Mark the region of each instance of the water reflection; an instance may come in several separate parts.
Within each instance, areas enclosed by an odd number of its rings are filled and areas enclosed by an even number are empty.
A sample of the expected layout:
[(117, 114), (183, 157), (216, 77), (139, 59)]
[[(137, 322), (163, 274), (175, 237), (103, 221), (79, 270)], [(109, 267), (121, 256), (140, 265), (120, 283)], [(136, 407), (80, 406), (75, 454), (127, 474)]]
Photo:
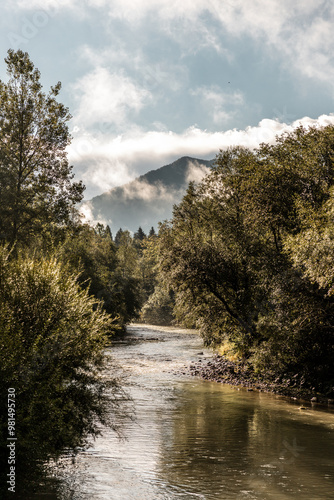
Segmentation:
[(333, 428), (334, 420), (332, 415), (325, 414), (321, 422), (313, 420), (313, 413), (301, 414), (297, 407), (289, 404), (280, 398), (232, 389), (212, 383), (200, 382), (194, 386), (191, 382), (185, 385), (183, 393), (184, 397), (175, 408), (173, 416), (161, 426), (161, 435), (160, 474), (164, 477), (167, 484), (182, 488), (190, 493), (201, 493), (205, 499), (248, 499), (284, 499), (295, 498), (326, 499), (331, 498), (334, 483)]
[[(333, 499), (334, 441), (334, 412), (308, 410), (303, 412), (282, 398), (237, 389), (175, 373), (191, 360), (198, 359), (198, 351), (203, 351), (200, 338), (193, 334), (166, 328), (156, 330), (141, 326), (131, 327), (128, 342), (115, 345), (112, 351), (129, 375), (129, 387), (136, 409), (136, 421), (126, 423), (126, 440), (120, 441), (107, 428), (91, 449), (79, 454), (74, 467), (68, 466), (64, 469), (71, 481), (65, 480), (61, 499), (156, 500), (191, 499), (244, 500)], [(204, 349), (204, 357), (213, 355)]]

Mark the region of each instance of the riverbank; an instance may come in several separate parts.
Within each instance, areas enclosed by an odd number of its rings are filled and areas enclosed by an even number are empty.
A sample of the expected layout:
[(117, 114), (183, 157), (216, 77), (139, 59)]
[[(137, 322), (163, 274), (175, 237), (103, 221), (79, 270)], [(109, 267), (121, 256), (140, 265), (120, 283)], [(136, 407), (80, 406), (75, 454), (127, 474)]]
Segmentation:
[(189, 371), (192, 376), (197, 376), (209, 381), (213, 381), (246, 388), (250, 391), (256, 391), (267, 392), (288, 397), (297, 400), (334, 407), (334, 398), (331, 394), (330, 397), (315, 391), (315, 389), (304, 387), (305, 381), (297, 373), (291, 376), (279, 377), (274, 380), (266, 380), (257, 376), (249, 366), (235, 363), (220, 355), (217, 355), (209, 360), (201, 359), (189, 366)]

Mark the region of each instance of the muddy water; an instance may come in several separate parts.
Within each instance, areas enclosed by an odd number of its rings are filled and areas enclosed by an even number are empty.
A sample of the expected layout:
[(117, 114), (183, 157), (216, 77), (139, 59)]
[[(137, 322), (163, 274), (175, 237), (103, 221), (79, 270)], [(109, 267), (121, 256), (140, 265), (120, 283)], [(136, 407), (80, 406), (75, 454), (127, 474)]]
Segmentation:
[(92, 447), (78, 456), (74, 465), (64, 470), (68, 477), (64, 483), (63, 498), (107, 500), (143, 500), (196, 499), (239, 500), (334, 499), (334, 411), (309, 405), (306, 410), (299, 409), (300, 405), (282, 398), (262, 393), (251, 392), (197, 379), (182, 373), (184, 365), (199, 359), (213, 356), (211, 351), (203, 349), (200, 338), (193, 332), (177, 329), (131, 325), (126, 340), (114, 344), (111, 352), (120, 362), (128, 375), (129, 388), (136, 411), (136, 420), (126, 423), (125, 430), (126, 440), (119, 440), (111, 431), (105, 430)]

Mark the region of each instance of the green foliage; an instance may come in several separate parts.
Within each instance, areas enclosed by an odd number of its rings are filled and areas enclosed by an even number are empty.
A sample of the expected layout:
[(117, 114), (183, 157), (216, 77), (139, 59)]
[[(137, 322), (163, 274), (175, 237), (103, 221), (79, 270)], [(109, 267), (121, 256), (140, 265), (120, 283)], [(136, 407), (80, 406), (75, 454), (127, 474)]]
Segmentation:
[(105, 375), (107, 360), (104, 352), (108, 335), (112, 326), (112, 318), (101, 310), (101, 305), (80, 287), (75, 276), (53, 258), (32, 259), (22, 255), (15, 259), (11, 259), (6, 249), (0, 248), (0, 352), (1, 418), (1, 456), (2, 472), (6, 472), (7, 451), (6, 446), (7, 431), (6, 396), (9, 386), (16, 389), (16, 434), (19, 445), (17, 449), (17, 477), (21, 479), (30, 461), (36, 462), (56, 457), (65, 450), (85, 446), (88, 437), (98, 435), (100, 423), (116, 426), (114, 419), (119, 411), (119, 397), (123, 395), (118, 380)]
[(151, 236), (145, 240), (144, 246), (139, 263), (141, 277), (143, 296), (143, 300), (146, 301), (153, 293), (155, 289), (155, 285), (157, 284), (157, 272), (156, 268), (157, 264), (157, 249), (156, 240), (155, 236)]
[(320, 288), (329, 295), (333, 295), (334, 275), (334, 192), (332, 187), (330, 193), (330, 197), (322, 206), (320, 210), (314, 210), (310, 206), (300, 205), (297, 208), (301, 222), (301, 230), (299, 233), (287, 236), (284, 243), (284, 247), (286, 251), (290, 256), (296, 268), (300, 269), (303, 274), (310, 279), (313, 283), (317, 283)]
[(119, 304), (123, 306), (120, 313), (125, 323), (127, 323), (132, 319), (137, 318), (142, 304), (141, 280), (139, 266), (139, 255), (129, 231), (126, 230), (121, 232), (118, 239), (117, 254), (117, 264), (115, 276), (115, 286), (119, 296)]
[(100, 225), (94, 229), (87, 225), (79, 227), (72, 231), (58, 249), (59, 259), (71, 266), (72, 270), (80, 274), (78, 280), (82, 287), (87, 289), (94, 296), (102, 302), (104, 310), (115, 318), (114, 326), (115, 330), (123, 329), (124, 325), (136, 317), (141, 306), (141, 282), (138, 267), (139, 258), (131, 236), (128, 231), (122, 231), (118, 240), (118, 245), (114, 244), (107, 229)]
[(68, 163), (66, 149), (70, 141), (67, 123), (71, 116), (67, 108), (55, 100), (61, 88), (60, 82), (47, 94), (43, 93), (40, 81), (40, 74), (25, 52), (9, 50), (6, 62), (9, 79), (7, 83), (0, 81), (0, 192), (1, 199), (0, 214), (0, 238), (12, 244), (17, 241), (27, 243), (34, 235), (49, 231), (57, 231), (65, 224), (69, 224), (73, 217), (74, 205), (82, 199), (83, 186), (81, 182), (77, 183), (72, 182), (71, 168)]
[(141, 321), (148, 324), (157, 325), (161, 325), (168, 326), (174, 324), (175, 320), (173, 312), (174, 301), (173, 300), (173, 294), (167, 290), (162, 286), (157, 285), (153, 293), (149, 297), (145, 303), (142, 309), (141, 314)]
[(111, 314), (116, 315), (115, 307), (110, 302), (110, 293), (109, 284), (112, 278), (117, 264), (116, 249), (110, 238), (104, 236), (104, 229), (98, 228), (97, 231), (87, 225), (76, 228), (74, 231), (70, 232), (64, 242), (59, 246), (58, 255), (61, 260), (69, 265), (74, 272), (80, 273), (78, 279), (81, 286), (88, 289), (90, 293), (98, 299), (103, 301), (105, 310)]
[(173, 312), (174, 302), (174, 293), (166, 287), (163, 283), (159, 282), (159, 278), (157, 266), (158, 262), (158, 247), (159, 249), (158, 239), (154, 231), (150, 231), (150, 236), (143, 241), (142, 245), (142, 249), (139, 254), (139, 268), (141, 281), (142, 297), (142, 302), (143, 306), (140, 313), (140, 321), (150, 324), (163, 325), (172, 325), (175, 321), (175, 317)]
[(263, 144), (256, 152), (242, 148), (234, 148), (219, 154), (212, 172), (197, 186), (190, 184), (187, 194), (179, 205), (174, 208), (173, 219), (162, 225), (159, 234), (159, 278), (176, 293), (174, 311), (178, 320), (195, 325), (200, 329), (207, 344), (233, 343), (235, 353), (249, 360), (259, 372), (274, 376), (286, 372), (301, 373), (312, 383), (321, 384), (332, 379), (331, 361), (334, 353), (333, 330), (334, 305), (332, 296), (333, 278), (333, 231), (334, 129), (330, 126), (322, 129), (302, 127), (279, 138), (273, 146)]
[(115, 242), (116, 246), (118, 246), (120, 242), (121, 237), (123, 233), (123, 231), (121, 227), (117, 232), (115, 238)]

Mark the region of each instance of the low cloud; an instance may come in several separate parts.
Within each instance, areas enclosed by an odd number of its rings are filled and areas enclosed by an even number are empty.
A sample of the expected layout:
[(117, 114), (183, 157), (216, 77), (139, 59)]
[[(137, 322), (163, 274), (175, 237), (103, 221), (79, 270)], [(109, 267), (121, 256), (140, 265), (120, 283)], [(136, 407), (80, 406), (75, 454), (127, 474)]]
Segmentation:
[(93, 207), (91, 201), (86, 201), (79, 207), (79, 211), (82, 217), (82, 221), (85, 223), (88, 223), (94, 226), (99, 223), (103, 224), (104, 225), (110, 224), (110, 221), (107, 221), (102, 215), (98, 214), (96, 216), (96, 211)]
[(186, 176), (186, 181), (187, 183), (192, 182), (199, 183), (204, 177), (210, 173), (210, 168), (202, 164), (197, 161), (192, 161), (194, 162), (189, 162), (189, 164)]
[(231, 146), (241, 145), (252, 149), (258, 147), (261, 142), (274, 143), (276, 136), (286, 132), (290, 132), (299, 126), (317, 126), (334, 125), (334, 115), (323, 115), (316, 119), (305, 117), (290, 124), (282, 123), (276, 120), (268, 119), (261, 120), (258, 125), (241, 130), (233, 129), (225, 131), (211, 132), (194, 127), (189, 128), (180, 134), (169, 131), (145, 131), (138, 129), (114, 138), (109, 135), (97, 136), (73, 133), (74, 139), (68, 150), (71, 163), (75, 166), (76, 175), (83, 179), (89, 186), (86, 193), (86, 199), (126, 183), (142, 174), (171, 162), (183, 156), (188, 156), (206, 159), (212, 159), (219, 153), (220, 149), (225, 149)]
[(166, 201), (172, 203), (178, 193), (178, 190), (174, 190), (168, 189), (161, 183), (150, 184), (145, 180), (137, 179), (132, 182), (126, 185), (124, 185), (122, 190), (123, 192), (124, 199), (134, 199), (146, 201)]

